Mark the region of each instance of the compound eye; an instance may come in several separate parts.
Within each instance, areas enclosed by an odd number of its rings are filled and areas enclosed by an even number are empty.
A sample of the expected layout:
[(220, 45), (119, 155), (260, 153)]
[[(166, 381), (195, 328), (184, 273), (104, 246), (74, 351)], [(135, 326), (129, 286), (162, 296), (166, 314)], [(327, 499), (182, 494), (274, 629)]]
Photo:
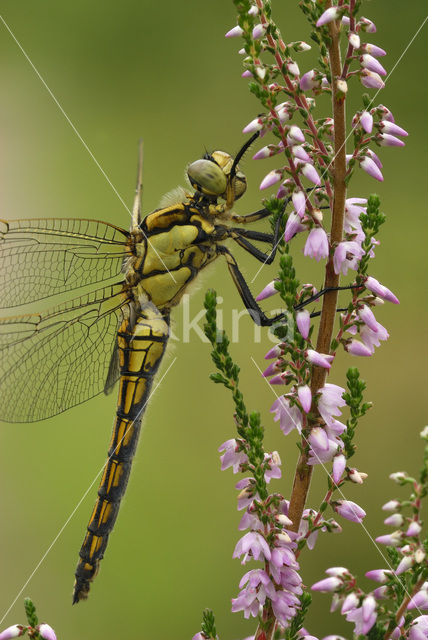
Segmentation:
[(189, 165), (187, 172), (190, 182), (195, 190), (199, 191), (209, 196), (218, 197), (225, 193), (227, 185), (227, 179), (224, 173), (220, 167), (212, 161), (205, 159), (199, 159)]

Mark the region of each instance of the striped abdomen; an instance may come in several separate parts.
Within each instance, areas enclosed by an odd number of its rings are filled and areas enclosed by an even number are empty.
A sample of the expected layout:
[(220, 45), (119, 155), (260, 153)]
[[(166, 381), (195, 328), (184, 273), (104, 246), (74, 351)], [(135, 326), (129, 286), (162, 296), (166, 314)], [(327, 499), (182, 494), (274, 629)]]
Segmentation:
[(120, 376), (118, 407), (107, 459), (99, 489), (96, 503), (87, 528), (87, 532), (80, 553), (80, 559), (77, 566), (73, 598), (74, 603), (87, 597), (91, 582), (95, 576), (107, 545), (109, 535), (113, 528), (118, 512), (121, 500), (126, 488), (133, 458), (137, 444), (143, 415), (150, 393), (153, 380), (165, 350), (169, 332), (169, 318), (163, 316), (155, 306), (149, 303), (140, 313), (132, 330), (129, 329), (129, 321), (123, 321), (118, 333)]

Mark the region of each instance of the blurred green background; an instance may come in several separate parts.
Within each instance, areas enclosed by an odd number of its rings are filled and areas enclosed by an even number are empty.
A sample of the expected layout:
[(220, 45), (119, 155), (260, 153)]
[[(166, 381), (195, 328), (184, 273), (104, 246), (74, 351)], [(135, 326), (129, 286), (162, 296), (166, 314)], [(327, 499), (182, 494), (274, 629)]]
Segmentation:
[[(209, 348), (195, 336), (188, 345), (176, 341), (162, 369), (177, 359), (151, 401), (127, 494), (101, 570), (87, 602), (71, 607), (71, 593), (77, 556), (97, 490), (93, 486), (1, 626), (23, 621), (22, 596), (32, 595), (41, 618), (53, 625), (60, 640), (115, 638), (190, 638), (199, 630), (202, 608), (213, 607), (222, 640), (234, 640), (254, 633), (255, 623), (230, 612), (230, 599), (238, 594), (238, 582), (245, 569), (231, 555), (239, 535), (233, 474), (219, 472), (217, 445), (235, 435), (229, 394), (209, 381)], [(3, 0), (2, 15), (122, 197), (131, 205), (135, 180), (137, 139), (144, 138), (144, 211), (155, 209), (162, 194), (182, 183), (185, 166), (207, 149), (222, 148), (235, 153), (245, 139), (240, 130), (261, 110), (241, 77), (240, 40), (224, 40), (224, 33), (236, 23), (233, 4), (230, 0), (173, 2), (124, 0), (119, 3)], [(360, 576), (362, 587), (371, 588), (363, 572), (385, 565), (371, 539), (385, 531), (379, 506), (392, 497), (405, 495), (386, 476), (396, 469), (417, 470), (421, 456), (418, 433), (425, 423), (426, 389), (425, 339), (426, 187), (426, 78), (422, 77), (426, 52), (426, 28), (398, 61), (422, 22), (426, 6), (424, 1), (372, 0), (362, 11), (376, 22), (379, 31), (366, 39), (387, 49), (386, 67), (395, 69), (378, 100), (391, 108), (399, 124), (411, 132), (404, 149), (383, 149), (385, 183), (381, 185), (360, 173), (353, 182), (349, 195), (362, 197), (376, 190), (388, 218), (371, 272), (399, 295), (402, 305), (379, 308), (378, 318), (389, 330), (391, 338), (369, 361), (341, 355), (330, 380), (341, 385), (346, 367), (358, 364), (367, 382), (367, 397), (376, 404), (359, 429), (353, 464), (370, 475), (364, 487), (346, 486), (346, 495), (367, 509), (366, 529), (343, 521), (343, 535), (320, 537), (316, 550), (301, 558), (305, 584), (320, 580), (326, 567), (343, 564)], [(104, 463), (115, 407), (115, 395), (95, 399), (45, 423), (1, 425), (0, 618), (5, 613)], [(89, 217), (128, 227), (129, 216), (6, 29), (0, 24), (1, 95), (0, 106), (0, 217)], [(263, 330), (261, 344), (254, 344), (252, 324), (248, 317), (240, 321), (240, 341), (232, 349), (242, 368), (242, 386), (250, 408), (262, 410), (268, 448), (280, 450), (284, 476), (275, 489), (289, 495), (297, 452), (293, 435), (285, 440), (268, 412), (274, 397), (250, 359), (252, 355), (263, 368), (263, 355), (271, 344)], [(205, 288), (215, 287), (221, 296), (226, 329), (230, 327), (231, 309), (242, 305), (221, 261), (206, 273), (191, 299), (191, 314), (200, 312)], [(329, 615), (330, 598), (317, 594), (307, 627), (316, 636), (352, 632), (339, 614)], [(285, 40), (308, 39), (307, 28), (295, 2), (273, 2), (273, 8)], [(249, 181), (248, 195), (238, 204), (241, 214), (260, 208), (258, 185), (271, 165), (252, 162), (248, 154), (243, 166)], [(320, 283), (320, 270), (303, 258), (297, 241), (294, 254), (301, 281)], [(309, 504), (317, 508), (327, 483), (323, 469), (316, 469)], [(240, 249), (233, 250), (250, 282), (260, 266)], [(276, 267), (266, 267), (251, 286), (256, 294), (274, 277)], [(359, 107), (360, 84), (353, 82), (349, 113)], [(297, 57), (302, 72), (312, 67), (312, 52)], [(174, 315), (176, 334), (180, 334), (183, 314), (179, 308)]]

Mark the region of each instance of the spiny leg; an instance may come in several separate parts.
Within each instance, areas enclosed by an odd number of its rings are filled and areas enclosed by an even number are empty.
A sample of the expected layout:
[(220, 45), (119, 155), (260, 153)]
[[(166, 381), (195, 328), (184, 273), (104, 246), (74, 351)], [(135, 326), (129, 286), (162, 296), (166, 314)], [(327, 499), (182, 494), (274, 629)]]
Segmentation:
[(355, 289), (363, 288), (364, 286), (355, 284), (353, 285), (349, 285), (334, 287), (328, 287), (323, 289), (319, 291), (315, 294), (295, 307), (293, 308), (297, 311), (311, 303), (315, 301), (327, 293), (331, 291), (335, 291)]
[(277, 322), (284, 317), (284, 314), (280, 314), (272, 318), (267, 317), (257, 303), (252, 294), (239, 268), (235, 259), (226, 247), (217, 244), (217, 251), (226, 258), (228, 268), (240, 296), (247, 310), (255, 323), (260, 326), (270, 326)]

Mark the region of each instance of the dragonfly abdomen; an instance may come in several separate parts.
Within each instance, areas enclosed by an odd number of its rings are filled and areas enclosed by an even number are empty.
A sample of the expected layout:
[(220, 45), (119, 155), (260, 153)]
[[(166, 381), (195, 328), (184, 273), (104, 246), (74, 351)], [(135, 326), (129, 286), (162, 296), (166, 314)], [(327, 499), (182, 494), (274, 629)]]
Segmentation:
[(120, 375), (118, 404), (115, 421), (108, 453), (108, 457), (98, 491), (98, 497), (87, 528), (87, 532), (80, 553), (80, 557), (76, 570), (73, 603), (87, 597), (91, 582), (95, 576), (107, 545), (109, 535), (112, 531), (127, 484), (135, 451), (137, 446), (142, 418), (150, 393), (153, 380), (164, 354), (169, 334), (169, 318), (162, 315), (156, 307), (149, 302), (139, 314), (132, 329), (128, 320), (123, 321), (118, 333), (118, 344)]

